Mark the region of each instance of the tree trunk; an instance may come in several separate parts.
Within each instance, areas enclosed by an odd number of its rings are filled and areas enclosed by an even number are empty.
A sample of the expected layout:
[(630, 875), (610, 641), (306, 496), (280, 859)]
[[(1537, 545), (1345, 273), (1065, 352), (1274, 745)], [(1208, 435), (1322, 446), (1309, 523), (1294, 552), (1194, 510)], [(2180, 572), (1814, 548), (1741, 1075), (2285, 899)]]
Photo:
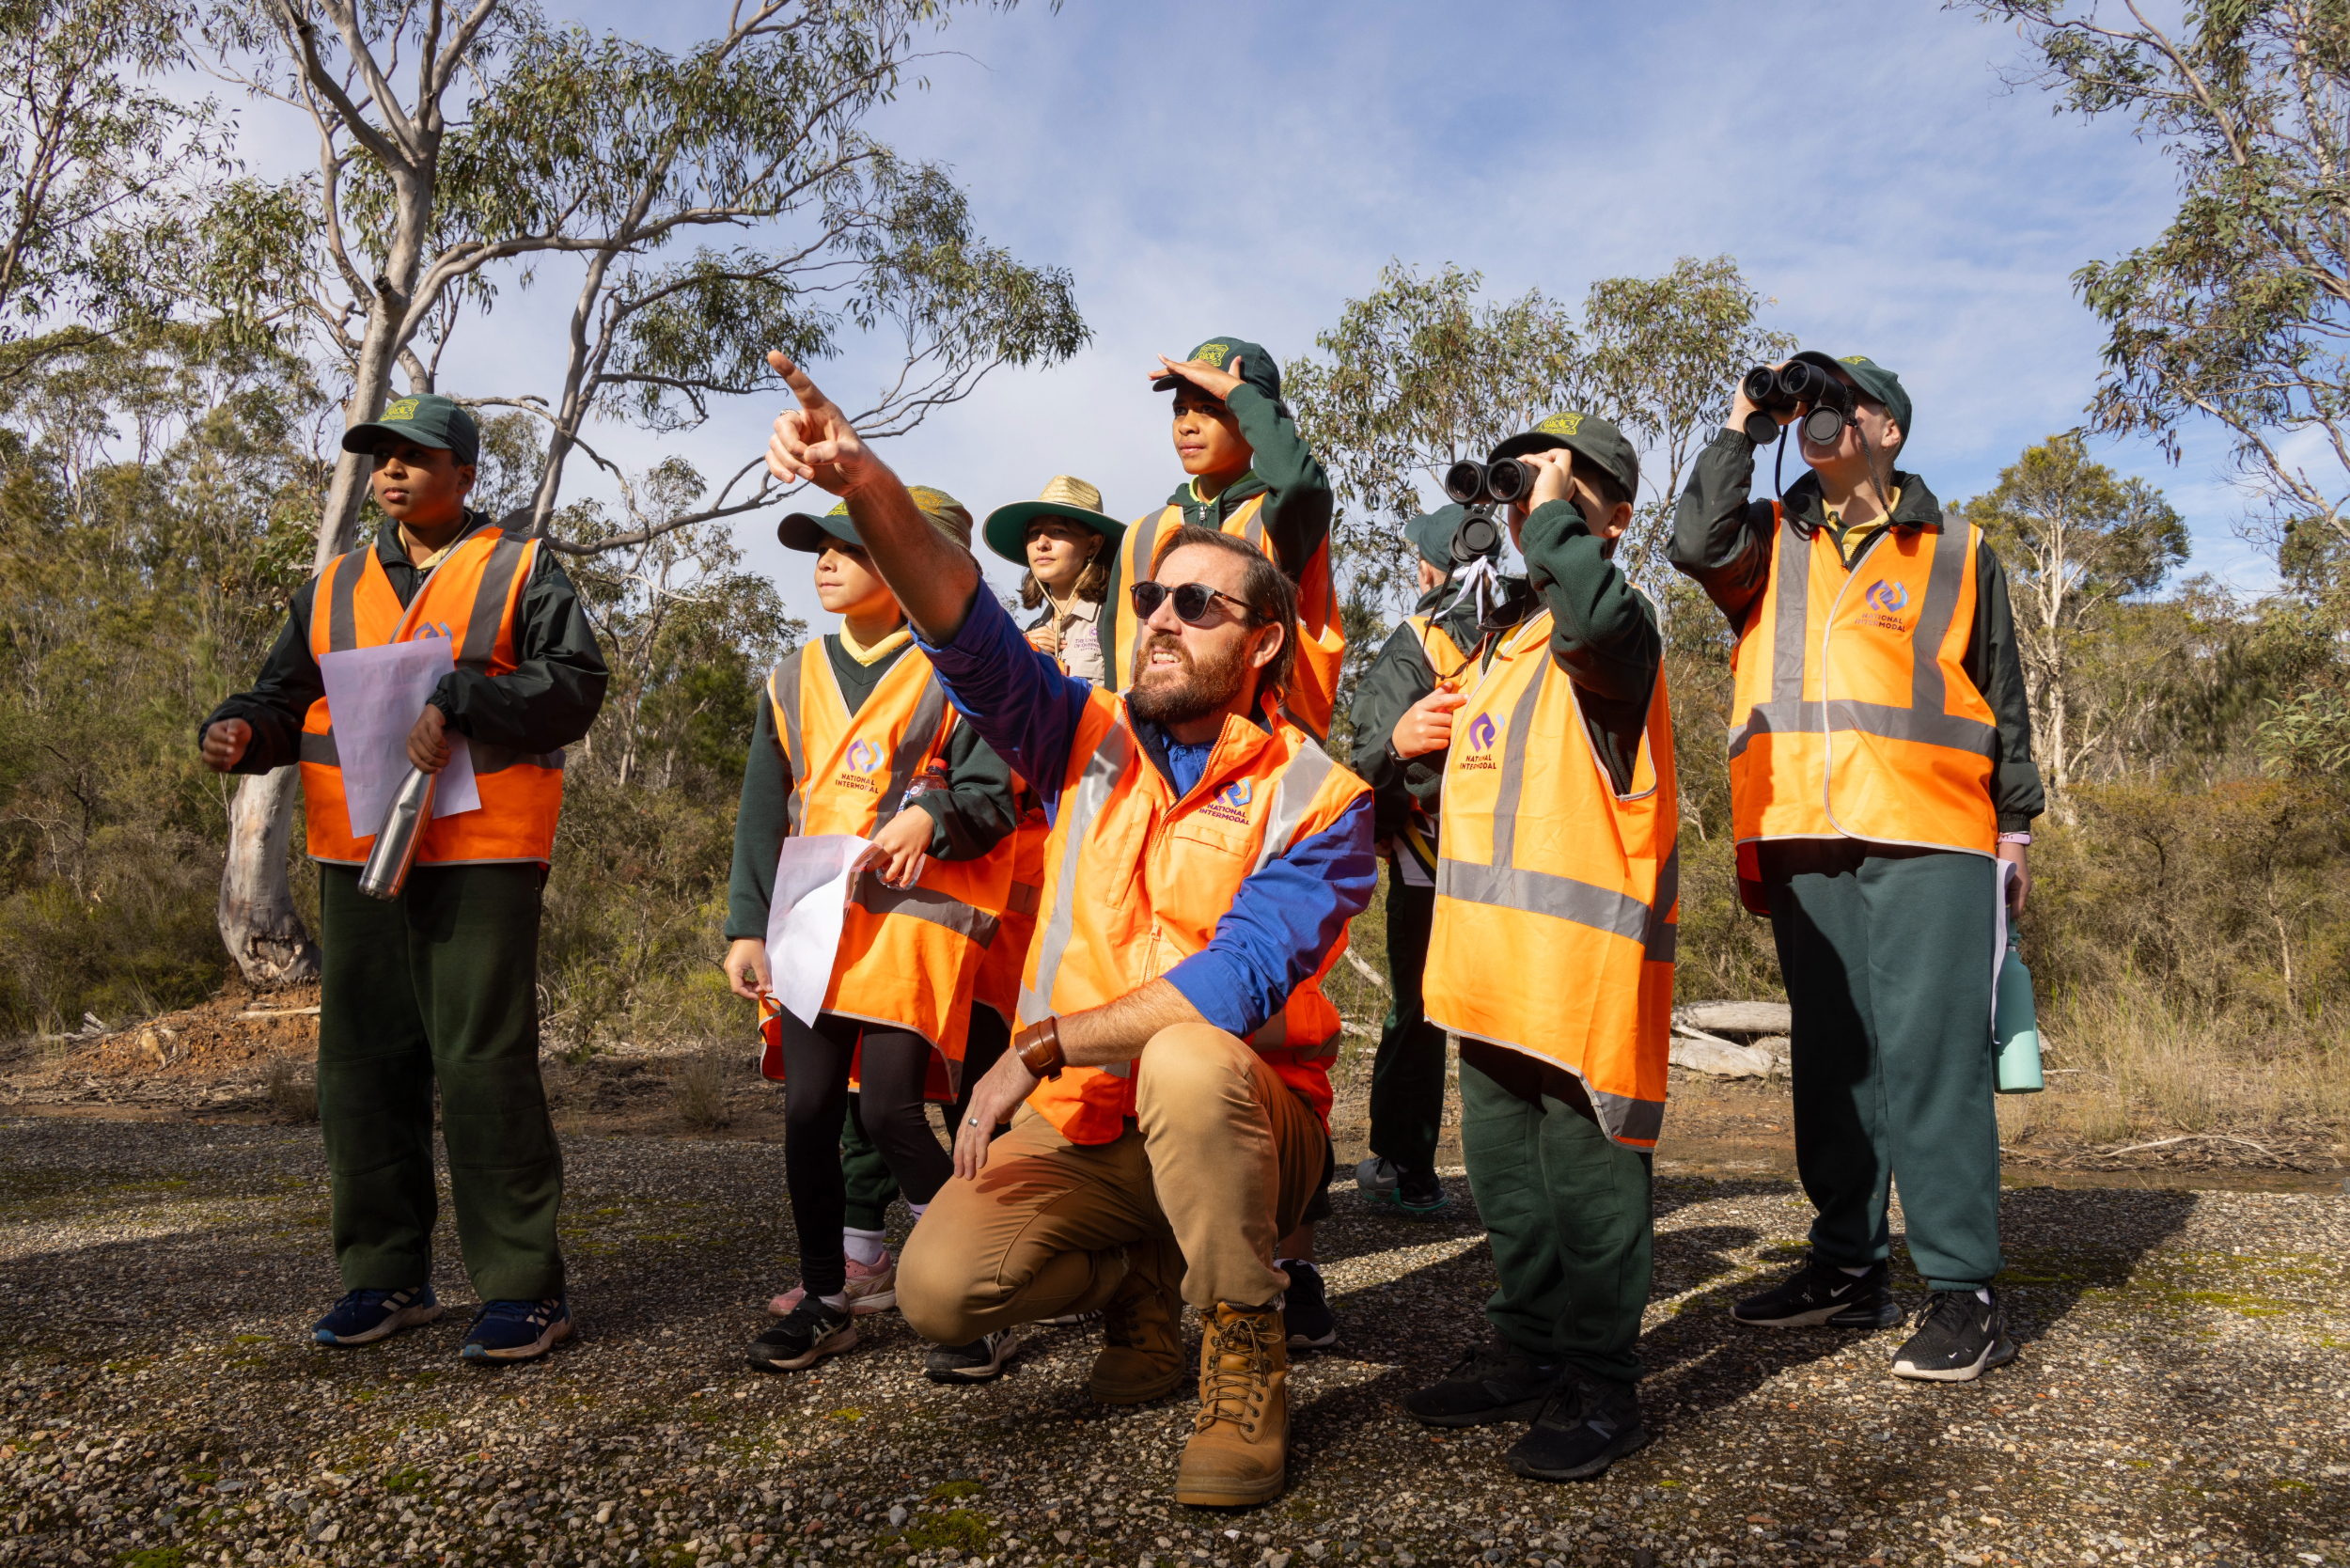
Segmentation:
[(320, 976), (321, 956), (293, 906), (286, 871), (286, 858), (298, 770), (289, 766), (244, 778), (230, 802), (227, 859), (218, 903), (218, 923), (223, 939), (248, 984), (259, 987), (307, 981)]

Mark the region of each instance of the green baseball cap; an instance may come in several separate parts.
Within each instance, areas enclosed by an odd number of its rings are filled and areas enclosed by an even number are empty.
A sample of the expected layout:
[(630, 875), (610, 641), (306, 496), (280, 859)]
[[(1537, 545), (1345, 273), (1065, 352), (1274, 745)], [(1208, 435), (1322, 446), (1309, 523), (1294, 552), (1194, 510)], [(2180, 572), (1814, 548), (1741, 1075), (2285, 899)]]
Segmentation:
[[(1452, 504), (1415, 518), (1404, 525), (1404, 537), (1416, 546), (1424, 561), (1449, 573), (1462, 564), (1453, 559), (1451, 550), (1458, 530), (1467, 515), (1467, 508), (1459, 504)], [(1483, 553), (1488, 558), (1498, 558), (1501, 549), (1501, 533), (1496, 529), (1493, 545)]]
[(1527, 431), (1506, 439), (1491, 451), (1489, 462), (1562, 447), (1593, 463), (1617, 481), (1628, 499), (1638, 499), (1638, 460), (1635, 448), (1614, 422), (1577, 411), (1551, 415)]
[[(851, 519), (845, 499), (821, 516), (802, 511), (786, 515), (777, 525), (777, 540), (786, 549), (818, 555), (836, 541), (865, 549)], [(967, 510), (947, 493), (927, 486), (909, 486), (907, 491), (923, 515), (937, 530), (967, 550), (972, 533), (972, 519)]]
[(1897, 374), (1860, 355), (1832, 356), (1819, 351), (1805, 351), (1792, 357), (1848, 376), (1860, 395), (1884, 406), (1902, 431), (1905, 447), (1911, 434), (1912, 403)]
[(1028, 525), (1039, 518), (1053, 518), (1080, 525), (1099, 533), (1114, 549), (1126, 526), (1104, 513), (1099, 488), (1074, 477), (1060, 475), (1048, 481), (1037, 500), (1010, 503), (989, 513), (981, 534), (992, 552), (1022, 568), (1027, 565), (1026, 547)]
[(343, 450), (373, 454), (387, 437), (408, 440), (428, 447), (449, 450), (458, 465), (472, 465), (478, 461), (478, 431), (473, 416), (462, 407), (440, 394), (415, 394), (391, 400), (379, 419), (347, 429), (342, 439)]
[[(1214, 368), (1228, 370), (1236, 360), (1240, 363), (1239, 378), (1277, 401), (1280, 395), (1280, 376), (1277, 359), (1261, 345), (1233, 336), (1224, 336), (1206, 340), (1195, 347), (1185, 358), (1203, 362)], [(1180, 378), (1164, 374), (1152, 383), (1154, 390), (1167, 391), (1176, 386)]]

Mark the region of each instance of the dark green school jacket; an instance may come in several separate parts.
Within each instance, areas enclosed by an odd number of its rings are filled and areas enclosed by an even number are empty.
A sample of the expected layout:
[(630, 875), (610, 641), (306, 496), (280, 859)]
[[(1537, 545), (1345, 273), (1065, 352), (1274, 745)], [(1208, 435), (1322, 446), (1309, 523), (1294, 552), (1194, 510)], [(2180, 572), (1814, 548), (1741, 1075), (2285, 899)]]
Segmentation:
[[(1197, 498), (1188, 480), (1169, 496), (1167, 504), (1181, 507), (1185, 523), (1216, 528), (1252, 496), (1265, 495), (1261, 517), (1277, 562), (1292, 581), (1298, 581), (1317, 553), (1327, 546), (1333, 512), (1333, 496), (1328, 476), (1299, 435), (1294, 420), (1259, 389), (1244, 383), (1230, 393), (1226, 401), (1253, 453), (1251, 469), (1208, 502)], [(1106, 673), (1111, 690), (1121, 690), (1130, 683), (1132, 670), (1117, 668), (1113, 632), (1116, 611), (1125, 601), (1123, 552), (1112, 547), (1103, 627)]]
[[(1770, 502), (1750, 498), (1755, 446), (1740, 430), (1725, 429), (1700, 454), (1677, 508), (1668, 556), (1674, 566), (1698, 583), (1739, 632), (1767, 586), (1774, 525)], [(2030, 712), (2004, 571), (1986, 539), (1977, 552), (1975, 616), (1961, 666), (1991, 707), (1997, 730), (1990, 789), (2000, 832), (2023, 831), (2045, 808), (2042, 781), (2032, 757)], [(1802, 528), (1829, 529), (1850, 569), (1884, 530), (1831, 528), (1816, 476), (1808, 472), (1786, 491), (1782, 504)], [(1896, 471), (1897, 495), (1890, 524), (1938, 527), (1944, 520), (1940, 504), (1921, 478)]]
[[(1534, 510), (1521, 532), (1528, 576), (1503, 578), (1501, 603), (1481, 630), (1473, 603), (1449, 608), (1437, 621), (1464, 652), (1475, 652), (1481, 669), (1503, 635), (1547, 606), (1555, 619), (1550, 643), (1553, 659), (1576, 683), (1588, 730), (1619, 792), (1629, 786), (1662, 653), (1661, 635), (1653, 608), (1608, 557), (1578, 511), (1567, 501), (1552, 501)], [(1408, 709), (1434, 689), (1438, 679), (1410, 624), (1392, 633), (1358, 684), (1351, 713), (1356, 738), (1353, 768), (1373, 790), (1375, 834), (1385, 839), (1402, 832), (1415, 801), (1428, 817), (1438, 821), (1445, 750), (1400, 762), (1387, 747), (1396, 724)], [(1458, 588), (1448, 583), (1421, 601), (1442, 604)]]
[[(497, 677), (461, 666), (441, 679), (429, 700), (444, 712), (449, 728), (482, 744), (527, 753), (554, 753), (585, 738), (600, 710), (609, 676), (585, 611), (555, 551), (541, 547), (518, 608), (514, 640), (518, 667)], [(213, 722), (240, 718), (253, 726), (252, 742), (233, 772), (258, 775), (298, 760), (302, 726), (310, 706), (325, 695), (322, 679), (310, 647), (317, 578), (295, 592), (288, 617), (252, 688), (226, 698), (199, 726), (198, 740)], [(425, 575), (408, 560), (396, 522), (385, 520), (373, 548), (402, 607), (411, 603)], [(462, 539), (493, 523), (488, 515), (467, 510)]]
[[(738, 814), (725, 933), (727, 938), (765, 940), (776, 867), (788, 823), (788, 802), (795, 782), (774, 722), (774, 708), (762, 685)], [(918, 794), (911, 804), (934, 818), (930, 855), (948, 861), (983, 856), (1011, 831), (1017, 821), (1011, 771), (968, 724), (958, 723), (949, 735), (947, 757), (948, 789)], [(821, 639), (852, 714), (858, 712), (885, 673), (912, 649), (910, 641), (867, 666), (848, 655), (836, 634)]]

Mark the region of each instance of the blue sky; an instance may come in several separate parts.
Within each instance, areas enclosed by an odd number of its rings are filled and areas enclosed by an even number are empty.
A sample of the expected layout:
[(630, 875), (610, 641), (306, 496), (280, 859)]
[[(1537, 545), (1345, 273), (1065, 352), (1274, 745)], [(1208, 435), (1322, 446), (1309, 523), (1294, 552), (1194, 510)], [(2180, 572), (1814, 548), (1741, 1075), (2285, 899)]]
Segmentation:
[[(983, 232), (1025, 259), (1072, 268), (1095, 346), (1052, 371), (998, 371), (977, 395), (887, 450), (906, 478), (948, 488), (981, 514), (1066, 471), (1093, 480), (1121, 516), (1159, 503), (1180, 476), (1144, 368), (1212, 334), (1237, 333), (1293, 358), (1396, 257), (1426, 270), (1450, 259), (1481, 271), (1496, 296), (1534, 288), (1576, 302), (1594, 278), (1666, 271), (1678, 256), (1731, 253), (1773, 304), (1764, 320), (1817, 349), (1866, 353), (1901, 372), (1918, 409), (1905, 461), (1949, 502), (1980, 493), (2027, 444), (2076, 424), (2096, 377), (2101, 333), (2070, 291), (2074, 269), (2153, 238), (2173, 205), (2170, 165), (2119, 121), (2087, 126), (2000, 75), (2024, 62), (2013, 33), (1923, 4), (1671, 5), (1137, 4), (1073, 0), (956, 20), (926, 74), (874, 127), (906, 154), (947, 161), (971, 193)], [(444, 362), (450, 390), (551, 392), (562, 368), (559, 324), (570, 292), (553, 269), (535, 290), (510, 290)], [(2244, 509), (2213, 433), (2196, 430), (2175, 469), (2145, 444), (2101, 447), (2104, 460), (2158, 482), (2191, 522), (2197, 570), (2257, 590), (2274, 574), (2232, 528)], [(643, 463), (680, 450), (715, 478), (759, 450), (776, 403), (745, 398), (697, 431), (661, 438), (605, 430), (598, 441)], [(815, 612), (805, 569), (756, 524), (743, 541), (801, 613)], [(854, 350), (819, 374), (853, 408), (876, 384), (882, 366)], [(642, 7), (553, 8), (588, 24), (645, 34)], [(662, 13), (697, 24), (699, 7)]]

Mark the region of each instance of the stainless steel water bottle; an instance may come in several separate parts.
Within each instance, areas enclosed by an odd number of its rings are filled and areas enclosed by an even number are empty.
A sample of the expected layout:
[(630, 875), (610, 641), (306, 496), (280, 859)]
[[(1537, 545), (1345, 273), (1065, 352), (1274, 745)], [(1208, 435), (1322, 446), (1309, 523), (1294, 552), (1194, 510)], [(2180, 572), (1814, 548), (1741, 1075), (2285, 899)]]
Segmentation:
[(386, 902), (400, 898), (425, 832), (431, 819), (437, 776), (412, 767), (399, 787), (360, 876), (358, 886), (364, 895)]

